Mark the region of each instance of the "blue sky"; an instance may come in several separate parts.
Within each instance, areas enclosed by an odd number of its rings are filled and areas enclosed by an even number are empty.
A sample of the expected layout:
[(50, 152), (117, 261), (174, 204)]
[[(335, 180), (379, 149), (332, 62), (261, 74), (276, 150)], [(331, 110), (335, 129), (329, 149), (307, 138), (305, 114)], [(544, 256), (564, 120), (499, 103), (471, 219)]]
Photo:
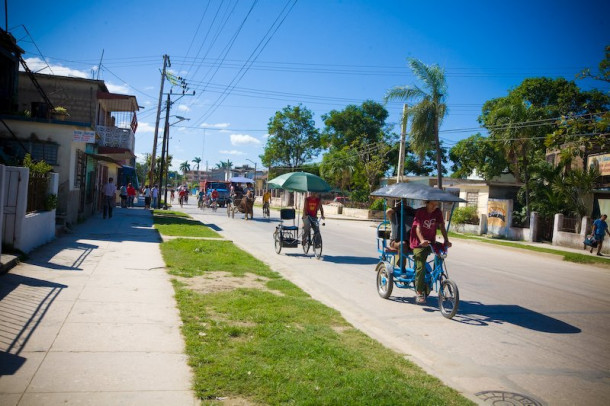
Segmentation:
[[(444, 1), (430, 2), (367, 0), (201, 0), (175, 1), (139, 0), (71, 1), (8, 0), (8, 29), (18, 40), (33, 71), (41, 70), (43, 56), (53, 73), (104, 79), (112, 91), (135, 95), (143, 109), (139, 114), (140, 124), (136, 134), (136, 155), (151, 153), (163, 54), (171, 56), (171, 71), (183, 77), (197, 96), (180, 98), (173, 106), (171, 114), (191, 118), (171, 128), (170, 152), (174, 157), (174, 170), (180, 163), (200, 156), (211, 167), (228, 159), (236, 165), (259, 163), (267, 137), (267, 123), (277, 110), (301, 103), (312, 111), (318, 127), (323, 128), (321, 115), (369, 99), (380, 101), (390, 87), (417, 83), (406, 65), (408, 56), (446, 68), (449, 110), (441, 129), (441, 138), (447, 147), (477, 131), (477, 117), (484, 101), (503, 96), (525, 78), (539, 76), (572, 78), (584, 67), (596, 68), (610, 42), (610, 1), (514, 1), (501, 3), (488, 1)], [(401, 102), (386, 105), (398, 133)], [(595, 86), (608, 92), (610, 87), (588, 80), (578, 80), (578, 85), (585, 90)], [(103, 50), (102, 70), (96, 71)]]

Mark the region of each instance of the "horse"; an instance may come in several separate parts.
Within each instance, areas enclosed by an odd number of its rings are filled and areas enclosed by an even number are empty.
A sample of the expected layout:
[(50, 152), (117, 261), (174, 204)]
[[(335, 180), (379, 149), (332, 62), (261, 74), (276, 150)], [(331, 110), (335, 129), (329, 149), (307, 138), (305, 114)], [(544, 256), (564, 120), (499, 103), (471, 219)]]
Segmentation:
[(240, 193), (234, 194), (227, 205), (227, 213), (228, 217), (234, 218), (235, 212), (245, 213), (245, 219), (248, 220), (248, 215), (252, 220), (253, 214), (254, 196), (252, 191), (248, 191), (244, 196)]

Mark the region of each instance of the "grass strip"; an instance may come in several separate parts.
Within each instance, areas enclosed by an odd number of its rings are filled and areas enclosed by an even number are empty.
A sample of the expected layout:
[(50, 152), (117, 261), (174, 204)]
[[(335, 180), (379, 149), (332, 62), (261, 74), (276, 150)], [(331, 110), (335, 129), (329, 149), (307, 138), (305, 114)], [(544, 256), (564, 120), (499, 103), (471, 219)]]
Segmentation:
[[(294, 284), (284, 279), (266, 265), (228, 241), (178, 239), (161, 243), (161, 250), (170, 273), (175, 276), (174, 285), (190, 364), (194, 372), (194, 389), (205, 404), (221, 403), (218, 399), (236, 402), (244, 401), (257, 404), (338, 405), (421, 405), (465, 405), (471, 402), (400, 355), (384, 347), (347, 323), (338, 312), (314, 300)], [(204, 293), (193, 286), (208, 286), (211, 280), (223, 280), (244, 280), (228, 288)]]
[(525, 244), (481, 237), (472, 235), (450, 232), (449, 235), (453, 238), (458, 238), (468, 240), (474, 240), (485, 243), (509, 247), (523, 249), (537, 252), (546, 253), (562, 256), (564, 261), (586, 264), (601, 264), (610, 265), (610, 261), (603, 257), (599, 257), (586, 254), (581, 254), (536, 246)]
[(213, 237), (220, 238), (220, 235), (199, 221), (169, 212), (161, 211), (159, 215), (156, 210), (154, 213), (155, 228), (158, 229), (161, 234), (168, 236), (201, 237)]

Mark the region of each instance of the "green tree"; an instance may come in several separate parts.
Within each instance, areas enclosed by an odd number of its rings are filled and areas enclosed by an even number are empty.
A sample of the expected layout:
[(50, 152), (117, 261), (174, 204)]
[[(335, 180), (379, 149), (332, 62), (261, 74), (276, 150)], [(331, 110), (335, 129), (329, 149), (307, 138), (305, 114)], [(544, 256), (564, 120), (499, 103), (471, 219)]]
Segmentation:
[[(354, 199), (364, 201), (368, 200), (368, 194), (379, 184), (379, 180), (388, 169), (389, 163), (387, 157), (393, 137), (390, 131), (390, 126), (385, 123), (388, 113), (384, 106), (376, 102), (368, 100), (359, 105), (349, 105), (341, 111), (334, 110), (322, 116), (325, 126), (322, 135), (322, 145), (330, 149), (322, 161), (321, 170), (322, 176), (336, 186), (349, 190), (361, 189)], [(340, 168), (343, 163), (345, 168)]]
[(320, 175), (332, 185), (332, 186), (341, 190), (349, 190), (352, 183), (353, 175), (358, 165), (358, 156), (350, 151), (348, 147), (341, 149), (335, 149), (325, 154), (324, 154), (320, 168)]
[(180, 164), (180, 167), (179, 167), (185, 177), (186, 177), (186, 172), (190, 171), (191, 169), (190, 165), (188, 161), (185, 161)]
[(284, 166), (291, 170), (301, 167), (305, 163), (318, 156), (321, 149), (320, 138), (320, 134), (313, 119), (313, 113), (300, 104), (297, 106), (287, 106), (282, 111), (278, 111), (269, 121), (268, 126), (269, 137), (263, 153), (260, 158), (264, 166)]
[[(423, 159), (423, 160), (413, 152), (409, 142), (407, 141), (405, 145), (404, 175), (425, 176), (431, 176), (436, 174), (437, 167), (436, 164), (436, 152), (432, 150), (427, 151)], [(390, 164), (392, 176), (396, 176), (398, 169), (397, 164), (399, 157), (399, 150), (400, 146), (397, 142), (389, 152), (387, 158)], [(443, 146), (443, 142), (441, 141), (442, 158), (443, 166), (443, 175), (448, 174), (444, 164), (448, 163), (447, 155), (448, 156), (447, 148)]]
[(199, 171), (200, 167), (201, 159), (200, 157), (196, 157), (191, 161), (194, 162), (196, 165), (197, 177), (197, 181), (199, 177)]
[(503, 151), (499, 148), (499, 144), (487, 137), (483, 137), (480, 132), (465, 139), (461, 140), (453, 147), (449, 150), (449, 157), (453, 163), (451, 168), (453, 178), (465, 178), (475, 173), (482, 177), (488, 181), (497, 176), (507, 171), (508, 164)]
[(598, 68), (598, 73), (592, 74), (590, 68), (586, 68), (577, 75), (577, 78), (581, 79), (586, 78), (590, 78), (601, 81), (610, 82), (610, 45), (605, 46), (605, 58), (599, 63)]
[(343, 111), (333, 110), (327, 114), (321, 115), (325, 125), (321, 138), (324, 146), (333, 149), (340, 149), (355, 145), (366, 145), (384, 141), (388, 138), (389, 128), (385, 121), (389, 115), (384, 106), (374, 101), (366, 100), (361, 106), (353, 105), (348, 105)]
[(411, 120), (410, 143), (414, 151), (422, 160), (429, 149), (436, 149), (436, 155), (438, 187), (442, 190), (442, 152), (439, 137), (439, 129), (447, 110), (446, 100), (447, 88), (444, 70), (437, 65), (426, 65), (414, 58), (409, 58), (409, 65), (413, 73), (423, 84), (423, 88), (416, 86), (397, 86), (389, 90), (384, 97), (385, 101), (398, 100), (415, 103), (407, 108), (407, 113)]

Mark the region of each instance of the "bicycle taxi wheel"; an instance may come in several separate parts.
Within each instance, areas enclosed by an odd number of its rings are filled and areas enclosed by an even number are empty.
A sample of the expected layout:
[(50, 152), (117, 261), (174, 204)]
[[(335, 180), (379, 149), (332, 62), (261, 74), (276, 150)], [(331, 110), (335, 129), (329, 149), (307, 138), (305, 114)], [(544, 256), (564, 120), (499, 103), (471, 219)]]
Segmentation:
[(438, 298), (439, 308), (442, 315), (446, 318), (450, 319), (454, 317), (457, 312), (459, 305), (459, 291), (456, 283), (453, 281), (443, 276), (440, 281), (440, 285), (438, 294)]
[(310, 236), (303, 236), (302, 240), (301, 238), (302, 246), (302, 247), (304, 254), (308, 254), (310, 246), (310, 240), (308, 237)]
[(379, 262), (376, 268), (376, 281), (377, 289), (379, 296), (387, 300), (391, 295), (393, 288), (393, 272), (392, 267), (389, 263), (385, 262)]
[(273, 235), (274, 236), (274, 240), (275, 252), (278, 254), (282, 253), (281, 252), (283, 240), (282, 242), (282, 235), (280, 231), (276, 230)]

